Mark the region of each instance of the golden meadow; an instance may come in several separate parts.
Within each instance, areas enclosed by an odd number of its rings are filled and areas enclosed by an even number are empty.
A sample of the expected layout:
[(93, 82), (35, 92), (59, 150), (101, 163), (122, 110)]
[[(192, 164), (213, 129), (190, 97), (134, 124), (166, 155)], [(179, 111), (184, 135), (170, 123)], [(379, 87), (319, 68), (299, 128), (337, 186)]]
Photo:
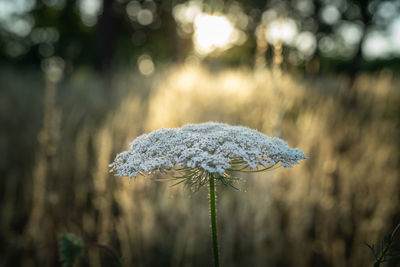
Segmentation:
[(58, 244), (60, 234), (68, 232), (82, 236), (88, 246), (82, 266), (113, 266), (112, 256), (90, 244), (99, 243), (111, 246), (120, 254), (125, 266), (210, 266), (212, 262), (206, 189), (193, 194), (181, 186), (171, 187), (169, 182), (158, 182), (153, 178), (140, 177), (135, 180), (113, 177), (107, 166), (119, 151), (126, 150), (129, 142), (140, 134), (163, 127), (174, 127), (196, 122), (217, 121), (254, 128), (270, 136), (277, 136), (287, 140), (290, 146), (301, 148), (310, 159), (291, 169), (279, 168), (273, 171), (245, 176), (237, 189), (218, 187), (217, 213), (222, 266), (372, 266), (374, 258), (363, 242), (376, 243), (400, 221), (400, 178), (399, 174), (400, 122), (400, 82), (391, 71), (386, 70), (373, 74), (359, 74), (351, 88), (357, 95), (349, 100), (349, 80), (344, 76), (316, 76), (304, 78), (282, 72), (278, 68), (253, 70), (246, 68), (211, 70), (201, 66), (181, 65), (157, 72), (148, 78), (126, 71), (114, 76), (110, 84), (112, 92), (97, 78), (81, 72), (59, 83), (47, 81), (31, 73), (19, 74), (6, 70), (1, 71), (0, 111), (0, 149), (1, 195), (0, 244), (4, 253), (0, 258), (0, 266), (59, 266)]

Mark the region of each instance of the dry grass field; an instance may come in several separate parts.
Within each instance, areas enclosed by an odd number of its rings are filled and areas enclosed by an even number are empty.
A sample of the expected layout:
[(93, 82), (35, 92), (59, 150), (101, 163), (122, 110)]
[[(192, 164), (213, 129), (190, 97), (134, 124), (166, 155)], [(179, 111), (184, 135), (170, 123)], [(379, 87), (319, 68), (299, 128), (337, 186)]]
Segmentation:
[(119, 151), (126, 150), (129, 142), (140, 134), (163, 127), (174, 127), (196, 122), (217, 121), (254, 128), (268, 135), (282, 137), (293, 147), (299, 147), (310, 158), (297, 167), (243, 176), (239, 189), (217, 187), (217, 212), (222, 266), (373, 266), (373, 256), (363, 242), (376, 243), (400, 221), (400, 80), (388, 70), (373, 74), (359, 74), (352, 89), (357, 93), (356, 100), (349, 104), (344, 96), (348, 90), (349, 80), (343, 76), (301, 78), (275, 70), (228, 69), (211, 71), (204, 67), (182, 65), (160, 71), (149, 78), (128, 72), (113, 76), (111, 95), (99, 79), (78, 73), (58, 84), (43, 81), (40, 75), (29, 73), (23, 74), (5, 70), (0, 71), (0, 175), (0, 266), (59, 266), (58, 241), (60, 234), (67, 232), (81, 235), (88, 246), (82, 266), (113, 266), (113, 260), (108, 254), (89, 244), (97, 243), (106, 244), (117, 250), (126, 266), (212, 266), (207, 199), (207, 189), (192, 193), (181, 186), (171, 187), (169, 182), (158, 182), (151, 178), (139, 177), (135, 180), (113, 177), (107, 167)]

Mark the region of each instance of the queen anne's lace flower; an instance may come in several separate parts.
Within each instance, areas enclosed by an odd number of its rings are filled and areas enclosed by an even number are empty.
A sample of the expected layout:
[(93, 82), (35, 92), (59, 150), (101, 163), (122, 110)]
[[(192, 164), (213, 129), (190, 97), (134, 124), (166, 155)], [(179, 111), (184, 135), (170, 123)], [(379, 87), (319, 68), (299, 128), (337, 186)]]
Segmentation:
[(250, 172), (263, 171), (279, 164), (284, 167), (290, 167), (306, 157), (299, 149), (290, 148), (287, 143), (278, 138), (271, 138), (255, 130), (240, 126), (231, 126), (227, 124), (209, 122), (209, 123), (187, 125), (181, 128), (167, 129), (161, 129), (148, 134), (141, 135), (130, 144), (130, 150), (120, 153), (110, 165), (111, 171), (115, 171), (117, 175), (135, 177), (139, 174), (148, 174), (154, 171), (167, 172), (172, 171), (171, 175), (173, 180), (179, 180), (176, 184), (184, 183), (196, 192), (204, 185), (209, 185), (210, 213), (214, 260), (214, 266), (219, 267), (219, 260), (216, 213), (215, 180), (220, 181), (223, 185), (232, 185), (237, 178), (231, 177), (230, 172)]
[(206, 180), (209, 174), (219, 177), (228, 177), (227, 172), (237, 171), (246, 172), (253, 172), (267, 169), (278, 164), (284, 167), (291, 167), (300, 160), (308, 158), (298, 149), (290, 148), (286, 142), (278, 138), (269, 137), (255, 130), (240, 126), (233, 126), (221, 123), (208, 122), (200, 124), (190, 124), (181, 128), (163, 129), (139, 136), (130, 145), (130, 150), (118, 154), (114, 161), (109, 167), (119, 176), (126, 176), (135, 177), (139, 174), (145, 175), (155, 171), (183, 171), (187, 173), (182, 178)]

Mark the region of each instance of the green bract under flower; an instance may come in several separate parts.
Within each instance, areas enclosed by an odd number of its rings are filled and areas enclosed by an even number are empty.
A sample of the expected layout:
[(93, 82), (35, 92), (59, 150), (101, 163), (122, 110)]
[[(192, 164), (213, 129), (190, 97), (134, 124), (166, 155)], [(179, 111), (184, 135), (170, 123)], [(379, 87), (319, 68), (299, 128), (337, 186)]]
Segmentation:
[(238, 171), (243, 172), (250, 172), (266, 170), (278, 164), (284, 167), (291, 167), (300, 160), (308, 158), (298, 149), (289, 147), (287, 143), (279, 138), (269, 137), (255, 130), (240, 126), (233, 126), (221, 123), (208, 122), (208, 123), (186, 125), (181, 128), (163, 129), (139, 136), (130, 145), (130, 150), (118, 154), (114, 161), (110, 166), (117, 176), (124, 176), (135, 177), (139, 174), (145, 175), (155, 171), (167, 172), (172, 171), (180, 171), (186, 173), (180, 177), (206, 182), (209, 175), (217, 177), (228, 177), (228, 172)]

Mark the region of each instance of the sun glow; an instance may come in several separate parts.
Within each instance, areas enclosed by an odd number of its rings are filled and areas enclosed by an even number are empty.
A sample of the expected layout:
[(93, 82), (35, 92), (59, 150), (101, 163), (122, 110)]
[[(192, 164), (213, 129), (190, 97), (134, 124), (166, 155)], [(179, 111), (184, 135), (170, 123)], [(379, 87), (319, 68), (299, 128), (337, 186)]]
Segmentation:
[(197, 16), (196, 17), (194, 23), (194, 32), (193, 39), (196, 51), (202, 54), (206, 54), (211, 52), (217, 49), (227, 49), (237, 41), (237, 33), (233, 25), (226, 17), (218, 15), (212, 15), (202, 14)]

